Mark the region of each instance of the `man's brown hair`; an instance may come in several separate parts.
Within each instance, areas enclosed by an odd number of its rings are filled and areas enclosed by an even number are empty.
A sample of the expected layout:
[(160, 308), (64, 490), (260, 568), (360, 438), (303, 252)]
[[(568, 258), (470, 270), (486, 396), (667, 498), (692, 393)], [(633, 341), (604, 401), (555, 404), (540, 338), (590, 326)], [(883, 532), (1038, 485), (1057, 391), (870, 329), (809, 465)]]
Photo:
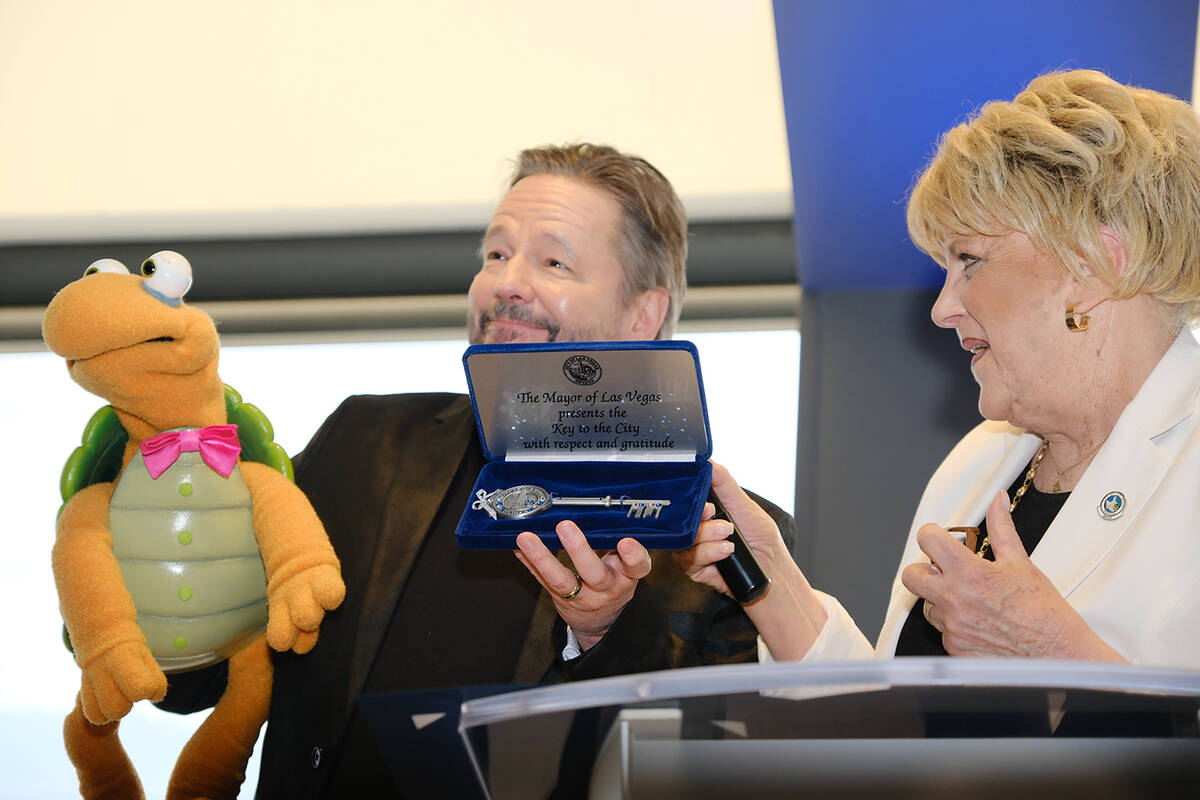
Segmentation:
[(623, 213), (620, 240), (614, 244), (624, 272), (623, 295), (627, 305), (637, 294), (659, 287), (669, 290), (670, 302), (657, 338), (670, 338), (678, 319), (686, 287), (687, 221), (683, 205), (666, 177), (646, 160), (605, 145), (579, 143), (562, 146), (546, 146), (521, 150), (508, 188), (531, 175), (547, 174), (570, 177), (601, 188), (618, 201)]

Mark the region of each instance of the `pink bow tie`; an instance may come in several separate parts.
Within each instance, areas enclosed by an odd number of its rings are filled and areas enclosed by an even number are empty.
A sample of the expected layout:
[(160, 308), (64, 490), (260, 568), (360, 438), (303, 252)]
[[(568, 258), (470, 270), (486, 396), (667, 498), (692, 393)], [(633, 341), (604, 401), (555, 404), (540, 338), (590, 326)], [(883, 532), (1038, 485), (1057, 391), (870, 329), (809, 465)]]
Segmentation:
[(224, 477), (228, 477), (236, 465), (241, 448), (237, 433), (237, 425), (226, 424), (179, 431), (168, 431), (143, 440), (139, 446), (152, 479), (156, 479), (172, 465), (183, 451), (199, 451), (204, 463)]

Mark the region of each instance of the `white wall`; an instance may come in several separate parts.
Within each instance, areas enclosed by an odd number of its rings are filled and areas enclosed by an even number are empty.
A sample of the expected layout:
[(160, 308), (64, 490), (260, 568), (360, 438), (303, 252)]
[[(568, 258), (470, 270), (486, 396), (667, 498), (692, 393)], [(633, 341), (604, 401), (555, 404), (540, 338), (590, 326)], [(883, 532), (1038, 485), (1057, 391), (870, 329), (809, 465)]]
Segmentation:
[(401, 229), (483, 224), (509, 167), (503, 162), (524, 146), (580, 139), (606, 141), (649, 158), (673, 181), (693, 216), (790, 215), (792, 193), (770, 0), (606, 0), (602, 2), (453, 0), (437, 3), (382, 0), (212, 0), (202, 3), (167, 0), (3, 0), (0, 4), (0, 243), (124, 235)]

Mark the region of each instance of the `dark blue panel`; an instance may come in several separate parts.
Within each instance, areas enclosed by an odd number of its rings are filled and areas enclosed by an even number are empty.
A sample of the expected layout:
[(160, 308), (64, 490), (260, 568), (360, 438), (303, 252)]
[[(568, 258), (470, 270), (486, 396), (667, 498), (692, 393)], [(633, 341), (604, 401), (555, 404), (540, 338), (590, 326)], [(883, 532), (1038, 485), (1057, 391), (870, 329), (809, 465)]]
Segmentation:
[(938, 136), (988, 99), (1010, 99), (1037, 74), (1056, 68), (1097, 68), (1120, 80), (1190, 98), (1197, 18), (1196, 0), (1157, 0), (1143, 3), (1126, 0), (970, 2), (950, 0), (841, 0), (829, 3), (775, 0), (774, 7), (794, 190), (798, 280), (807, 289), (870, 288), (918, 288), (940, 285), (941, 271), (908, 241), (903, 215), (907, 192), (934, 148)]

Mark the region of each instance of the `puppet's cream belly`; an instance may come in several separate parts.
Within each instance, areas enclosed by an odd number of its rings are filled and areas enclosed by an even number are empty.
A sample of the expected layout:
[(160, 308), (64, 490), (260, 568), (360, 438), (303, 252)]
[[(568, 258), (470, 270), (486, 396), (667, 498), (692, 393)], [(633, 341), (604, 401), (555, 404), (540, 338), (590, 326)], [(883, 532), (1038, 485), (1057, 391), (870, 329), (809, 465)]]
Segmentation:
[(265, 572), (254, 533), (249, 492), (238, 466), (227, 479), (206, 466), (197, 452), (186, 452), (156, 480), (151, 478), (139, 453), (125, 468), (110, 504), (109, 521), (117, 560), (138, 613), (138, 621), (153, 655), (166, 673), (203, 667), (225, 659), (265, 629), (267, 617)]

